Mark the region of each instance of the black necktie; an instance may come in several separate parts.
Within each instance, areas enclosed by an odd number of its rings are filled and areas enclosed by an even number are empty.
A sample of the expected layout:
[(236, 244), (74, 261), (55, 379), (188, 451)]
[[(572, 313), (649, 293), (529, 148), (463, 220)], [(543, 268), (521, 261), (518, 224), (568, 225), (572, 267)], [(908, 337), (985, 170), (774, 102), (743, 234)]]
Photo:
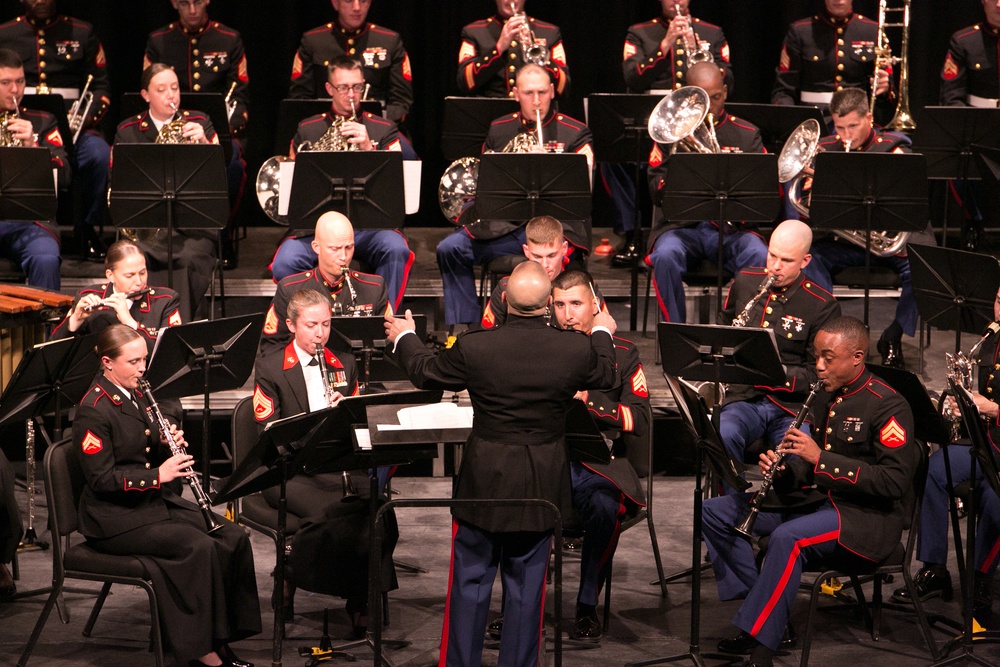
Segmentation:
[(317, 358), (313, 357), (308, 364), (310, 366), (318, 366), (319, 362)]

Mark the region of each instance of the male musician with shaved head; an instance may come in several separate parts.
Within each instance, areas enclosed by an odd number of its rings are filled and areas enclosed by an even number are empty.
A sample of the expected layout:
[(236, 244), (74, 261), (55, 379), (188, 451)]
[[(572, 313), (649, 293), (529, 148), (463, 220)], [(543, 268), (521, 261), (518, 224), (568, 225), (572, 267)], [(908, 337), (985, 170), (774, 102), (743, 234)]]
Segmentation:
[(752, 528), (753, 536), (770, 536), (759, 573), (751, 544), (732, 529), (747, 517), (750, 494), (722, 496), (705, 501), (703, 517), (704, 537), (714, 569), (721, 600), (744, 599), (733, 621), (740, 633), (718, 643), (721, 652), (750, 655), (745, 665), (771, 667), (773, 654), (788, 637), (789, 617), (804, 567), (831, 560), (843, 566), (871, 566), (891, 556), (902, 534), (904, 499), (913, 492), (914, 479), (921, 459), (920, 443), (914, 439), (913, 414), (904, 398), (865, 369), (869, 340), (866, 326), (856, 318), (840, 317), (824, 324), (813, 341), (816, 372), (823, 385), (808, 411), (816, 438), (799, 429), (789, 429), (778, 449), (785, 457), (779, 464), (774, 450), (760, 454), (761, 473), (778, 464), (774, 484)]
[[(461, 335), (452, 347), (435, 356), (413, 333), (413, 319), (386, 317), (387, 338), (395, 344), (396, 357), (413, 383), (421, 388), (468, 389), (475, 415), (472, 433), (466, 445), (454, 495), (456, 499), (505, 499), (536, 498), (551, 501), (566, 516), (571, 507), (569, 467), (565, 447), (565, 417), (577, 391), (588, 389), (610, 389), (617, 383), (611, 334), (616, 326), (609, 314), (598, 312), (591, 335), (548, 327), (543, 317), (550, 300), (551, 283), (540, 264), (526, 261), (513, 270), (505, 295), (510, 313), (503, 327), (470, 331)], [(544, 587), (554, 516), (540, 507), (492, 507), (477, 503), (453, 507), (453, 555), (439, 665), (455, 666), (480, 665), (492, 584), (499, 566), (505, 582), (506, 608), (498, 664), (525, 667), (541, 664)], [(506, 380), (496, 382), (500, 368)]]

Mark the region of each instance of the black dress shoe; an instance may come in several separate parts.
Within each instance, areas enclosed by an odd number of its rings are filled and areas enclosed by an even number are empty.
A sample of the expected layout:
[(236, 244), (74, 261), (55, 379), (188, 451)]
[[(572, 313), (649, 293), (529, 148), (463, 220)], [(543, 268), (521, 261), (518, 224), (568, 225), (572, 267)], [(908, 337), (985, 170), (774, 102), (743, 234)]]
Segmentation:
[(99, 239), (93, 238), (89, 238), (81, 241), (80, 258), (85, 261), (98, 262), (103, 262), (105, 258), (106, 254), (102, 244)]
[(488, 637), (493, 640), (500, 640), (503, 626), (503, 616), (501, 616), (488, 625), (487, 632)]
[[(717, 647), (720, 652), (741, 655), (748, 655), (760, 644), (752, 635), (742, 630), (737, 636), (728, 639), (724, 639), (719, 642)], [(793, 648), (796, 642), (796, 635), (793, 627), (790, 622), (786, 627), (785, 632), (780, 643), (779, 648), (783, 650), (787, 650)]]
[(229, 646), (228, 644), (224, 644), (216, 651), (220, 657), (224, 662), (224, 664), (232, 667), (254, 667), (253, 663), (246, 661), (240, 659)]
[[(921, 602), (940, 596), (944, 601), (950, 601), (953, 596), (952, 582), (946, 569), (941, 567), (922, 567), (914, 577), (915, 590)], [(912, 602), (909, 592), (906, 587), (902, 587), (893, 592), (892, 599), (898, 602), (908, 603)]]
[(903, 357), (901, 340), (880, 338), (877, 344), (877, 350), (882, 356), (882, 365), (900, 369), (905, 369), (905, 362)]
[(598, 643), (602, 635), (602, 628), (595, 607), (582, 612), (578, 611), (573, 632), (571, 636), (575, 640)]
[(621, 248), (612, 258), (612, 266), (620, 268), (624, 268), (631, 267), (635, 262), (639, 260), (640, 254), (637, 247), (632, 243), (628, 243)]
[(350, 619), (354, 639), (360, 639), (366, 636), (368, 628), (368, 610), (366, 601), (358, 601), (348, 598), (345, 609)]

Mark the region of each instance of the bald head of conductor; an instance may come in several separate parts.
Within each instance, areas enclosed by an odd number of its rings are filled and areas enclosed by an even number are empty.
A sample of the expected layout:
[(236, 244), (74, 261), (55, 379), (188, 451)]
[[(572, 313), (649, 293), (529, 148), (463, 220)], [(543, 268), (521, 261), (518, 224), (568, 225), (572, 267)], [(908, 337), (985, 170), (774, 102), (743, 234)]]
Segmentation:
[(778, 225), (773, 231), (769, 240), (767, 258), (767, 273), (776, 277), (774, 287), (779, 288), (787, 287), (799, 280), (802, 271), (811, 261), (810, 251), (812, 240), (812, 231), (808, 225), (798, 220), (786, 220)]
[(688, 85), (702, 87), (707, 93), (710, 100), (709, 110), (714, 119), (718, 122), (724, 110), (729, 88), (724, 84), (724, 74), (717, 64), (706, 62), (701, 62), (691, 66), (686, 75), (686, 81)]
[(318, 256), (317, 266), (323, 278), (330, 282), (338, 282), (343, 275), (344, 268), (349, 266), (354, 254), (355, 246), (353, 226), (347, 217), (338, 212), (332, 211), (325, 213), (318, 218), (311, 246)]

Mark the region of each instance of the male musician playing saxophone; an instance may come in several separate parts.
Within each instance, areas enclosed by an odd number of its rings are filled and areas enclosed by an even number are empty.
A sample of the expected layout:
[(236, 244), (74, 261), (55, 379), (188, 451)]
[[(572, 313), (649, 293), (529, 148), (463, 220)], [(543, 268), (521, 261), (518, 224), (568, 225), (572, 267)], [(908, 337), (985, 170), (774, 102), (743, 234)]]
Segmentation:
[(334, 315), (388, 315), (394, 311), (388, 299), (385, 283), (380, 276), (349, 269), (355, 250), (355, 233), (350, 221), (341, 213), (330, 211), (318, 217), (311, 246), (317, 257), (317, 262), (310, 270), (288, 276), (279, 282), (265, 320), (260, 348), (263, 353), (276, 346), (284, 347), (292, 336), (286, 324), (288, 303), (293, 294), (302, 289), (314, 289), (328, 296), (329, 305)]
[[(657, 214), (650, 237), (649, 253), (644, 262), (653, 269), (653, 282), (661, 312), (668, 322), (686, 322), (685, 296), (682, 275), (689, 264), (717, 256), (719, 240), (718, 221), (673, 224)], [(728, 90), (718, 66), (711, 63), (698, 63), (688, 71), (687, 84), (703, 88), (709, 95), (713, 129), (723, 153), (765, 153), (758, 128), (746, 121), (724, 112)], [(724, 269), (734, 274), (745, 267), (764, 265), (766, 258), (766, 245), (757, 232), (743, 222), (726, 223), (724, 227), (723, 250)], [(654, 205), (660, 206), (673, 146), (654, 143), (649, 158), (649, 186)], [(688, 150), (681, 144), (677, 150)]]
[[(798, 429), (790, 429), (779, 446), (784, 456), (765, 505), (756, 518), (753, 535), (770, 537), (759, 573), (751, 544), (732, 529), (746, 518), (750, 494), (718, 497), (705, 501), (703, 517), (704, 537), (714, 569), (721, 600), (744, 599), (733, 621), (740, 634), (720, 642), (718, 648), (726, 653), (749, 654), (747, 665), (770, 667), (773, 654), (783, 642), (804, 566), (829, 558), (840, 564), (872, 565), (890, 556), (901, 539), (904, 499), (911, 492), (921, 457), (920, 444), (913, 437), (913, 415), (904, 398), (870, 373), (864, 365), (870, 341), (864, 324), (855, 318), (840, 317), (824, 324), (813, 341), (817, 375), (824, 383), (809, 412), (817, 440)], [(773, 450), (760, 455), (760, 470), (765, 473), (778, 458)]]
[[(93, 77), (86, 92), (93, 94), (93, 102), (83, 118), (84, 110), (80, 104), (82, 129), (75, 143), (71, 166), (82, 190), (82, 215), (77, 218), (73, 228), (81, 259), (98, 262), (104, 259), (104, 246), (96, 231), (103, 223), (110, 156), (110, 148), (99, 126), (110, 104), (110, 87), (105, 52), (91, 24), (70, 16), (58, 14), (55, 0), (20, 0), (25, 9), (25, 15), (0, 25), (0, 44), (18, 53), (24, 64), (29, 94), (57, 94), (62, 96), (68, 112), (84, 91), (89, 76)], [(64, 142), (71, 143), (73, 137), (63, 137)]]
[[(314, 148), (335, 124), (339, 124), (341, 137), (352, 147), (346, 150), (375, 151), (401, 151), (401, 141), (396, 123), (357, 109), (365, 88), (364, 70), (359, 62), (347, 56), (337, 56), (329, 63), (326, 91), (332, 98), (331, 111), (301, 121), (289, 148), (289, 157), (295, 159), (297, 152)], [(371, 266), (373, 271), (384, 279), (393, 308), (398, 308), (403, 296), (414, 257), (402, 232), (397, 229), (357, 229), (355, 233), (356, 250), (359, 259)], [(312, 246), (313, 239), (309, 231), (293, 229), (280, 245), (270, 267), (276, 283), (293, 274), (307, 271), (315, 265), (316, 254)]]
[(365, 21), (373, 0), (330, 0), (337, 17), (334, 21), (317, 27), (304, 33), (293, 61), (289, 91), (289, 97), (300, 99), (321, 97), (327, 77), (327, 67), (340, 56), (347, 56), (361, 63), (364, 70), (364, 78), (370, 85), (370, 95), (366, 98), (380, 100), (385, 104), (385, 116), (394, 123), (403, 122), (413, 102), (411, 63), (400, 36), (396, 31)]
[(570, 75), (560, 30), (558, 26), (525, 15), (526, 0), (496, 0), (497, 15), (466, 25), (462, 30), (459, 54), (458, 85), (463, 94), (490, 97), (513, 97), (516, 84), (516, 72), (528, 62), (524, 57), (524, 48), (529, 30), (533, 35), (535, 44), (548, 50), (548, 61), (540, 63), (549, 73), (555, 87), (555, 97), (562, 99), (568, 94)]
[[(479, 321), (481, 312), (477, 296), (473, 267), (501, 256), (522, 254), (527, 241), (524, 220), (477, 220), (474, 205), (464, 210), (458, 221), (464, 225), (444, 238), (437, 246), (437, 260), (442, 275), (445, 309), (445, 323), (451, 328)], [(529, 63), (518, 71), (513, 96), (520, 106), (520, 111), (494, 120), (483, 146), (483, 153), (500, 152), (513, 141), (541, 134), (544, 147), (532, 150), (583, 154), (587, 157), (588, 169), (593, 167), (592, 134), (585, 124), (552, 109), (554, 87), (547, 69)], [(572, 257), (587, 255), (590, 250), (590, 220), (563, 224)], [(537, 125), (537, 118), (541, 118), (541, 130)]]
[[(829, 110), (832, 116), (835, 134), (826, 137), (820, 141), (820, 150), (861, 152), (876, 153), (910, 153), (910, 139), (904, 135), (883, 130), (874, 126), (867, 95), (859, 88), (846, 88), (832, 95)], [(895, 255), (887, 257), (871, 256), (871, 265), (889, 268), (899, 275), (901, 282), (901, 291), (893, 321), (882, 334), (876, 345), (884, 365), (902, 368), (904, 364), (901, 339), (903, 334), (911, 336), (915, 335), (918, 313), (910, 275), (909, 264), (905, 248)], [(865, 248), (827, 236), (815, 241), (812, 248), (813, 262), (810, 273), (825, 290), (832, 291), (832, 277), (847, 267), (865, 266)], [(929, 227), (918, 238), (910, 236), (910, 242), (936, 244)]]
[(248, 120), (249, 80), (246, 54), (239, 32), (217, 21), (210, 21), (208, 15), (209, 0), (169, 0), (178, 14), (178, 20), (154, 31), (148, 36), (143, 61), (143, 69), (158, 61), (170, 65), (177, 73), (181, 92), (217, 93), (226, 97), (230, 105), (229, 124), (232, 135), (232, 154), (227, 169), (227, 178), (231, 215), (223, 234), (223, 262), (225, 268), (235, 268), (237, 260), (232, 237), (232, 224), (245, 181), (245, 163), (242, 144), (238, 137), (243, 134)]
[[(931, 454), (920, 514), (916, 557), (923, 564), (913, 579), (920, 601), (939, 596), (946, 601), (951, 599), (953, 592), (951, 577), (947, 568), (949, 531), (948, 512), (951, 500), (948, 488), (944, 456), (948, 457), (953, 486), (970, 479), (970, 450), (956, 442)], [(986, 628), (992, 619), (992, 592), (994, 577), (1000, 558), (1000, 501), (990, 484), (985, 482), (982, 468), (977, 465), (977, 479), (971, 483), (973, 493), (979, 493), (978, 506), (980, 512), (976, 532), (973, 609), (973, 617)], [(978, 389), (971, 393), (981, 418), (986, 422), (993, 458), (1000, 460), (1000, 373), (997, 368), (1000, 363), (1000, 327), (994, 322), (980, 341), (978, 353), (970, 362), (977, 365)], [(911, 602), (908, 590), (904, 587), (893, 591), (893, 599), (902, 602)], [(993, 305), (994, 321), (1000, 321), (1000, 291)], [(961, 418), (956, 405), (952, 403), (947, 407), (955, 418)]]
[[(24, 147), (43, 147), (49, 150), (52, 166), (56, 170), (59, 188), (64, 188), (68, 185), (70, 174), (69, 162), (55, 117), (47, 112), (30, 110), (19, 105), (25, 90), (25, 73), (20, 56), (10, 49), (0, 48), (0, 113), (9, 114), (4, 133)], [(61, 285), (59, 236), (52, 221), (0, 221), (0, 255), (18, 264), (26, 275), (28, 285), (58, 291)]]
[[(745, 326), (772, 329), (775, 333), (780, 359), (786, 370), (785, 383), (772, 387), (765, 386), (732, 385), (727, 393), (720, 418), (720, 436), (731, 458), (738, 463), (744, 460), (746, 447), (762, 438), (768, 446), (777, 446), (816, 379), (814, 341), (822, 326), (840, 316), (840, 306), (830, 293), (813, 282), (803, 271), (810, 263), (811, 229), (801, 221), (787, 220), (778, 225), (772, 233), (767, 250), (766, 268), (752, 267), (743, 270), (736, 277), (729, 291), (723, 310), (724, 322), (731, 322), (751, 305)], [(760, 288), (771, 276), (774, 283), (763, 293)], [(805, 424), (802, 429), (807, 434), (809, 430)]]

